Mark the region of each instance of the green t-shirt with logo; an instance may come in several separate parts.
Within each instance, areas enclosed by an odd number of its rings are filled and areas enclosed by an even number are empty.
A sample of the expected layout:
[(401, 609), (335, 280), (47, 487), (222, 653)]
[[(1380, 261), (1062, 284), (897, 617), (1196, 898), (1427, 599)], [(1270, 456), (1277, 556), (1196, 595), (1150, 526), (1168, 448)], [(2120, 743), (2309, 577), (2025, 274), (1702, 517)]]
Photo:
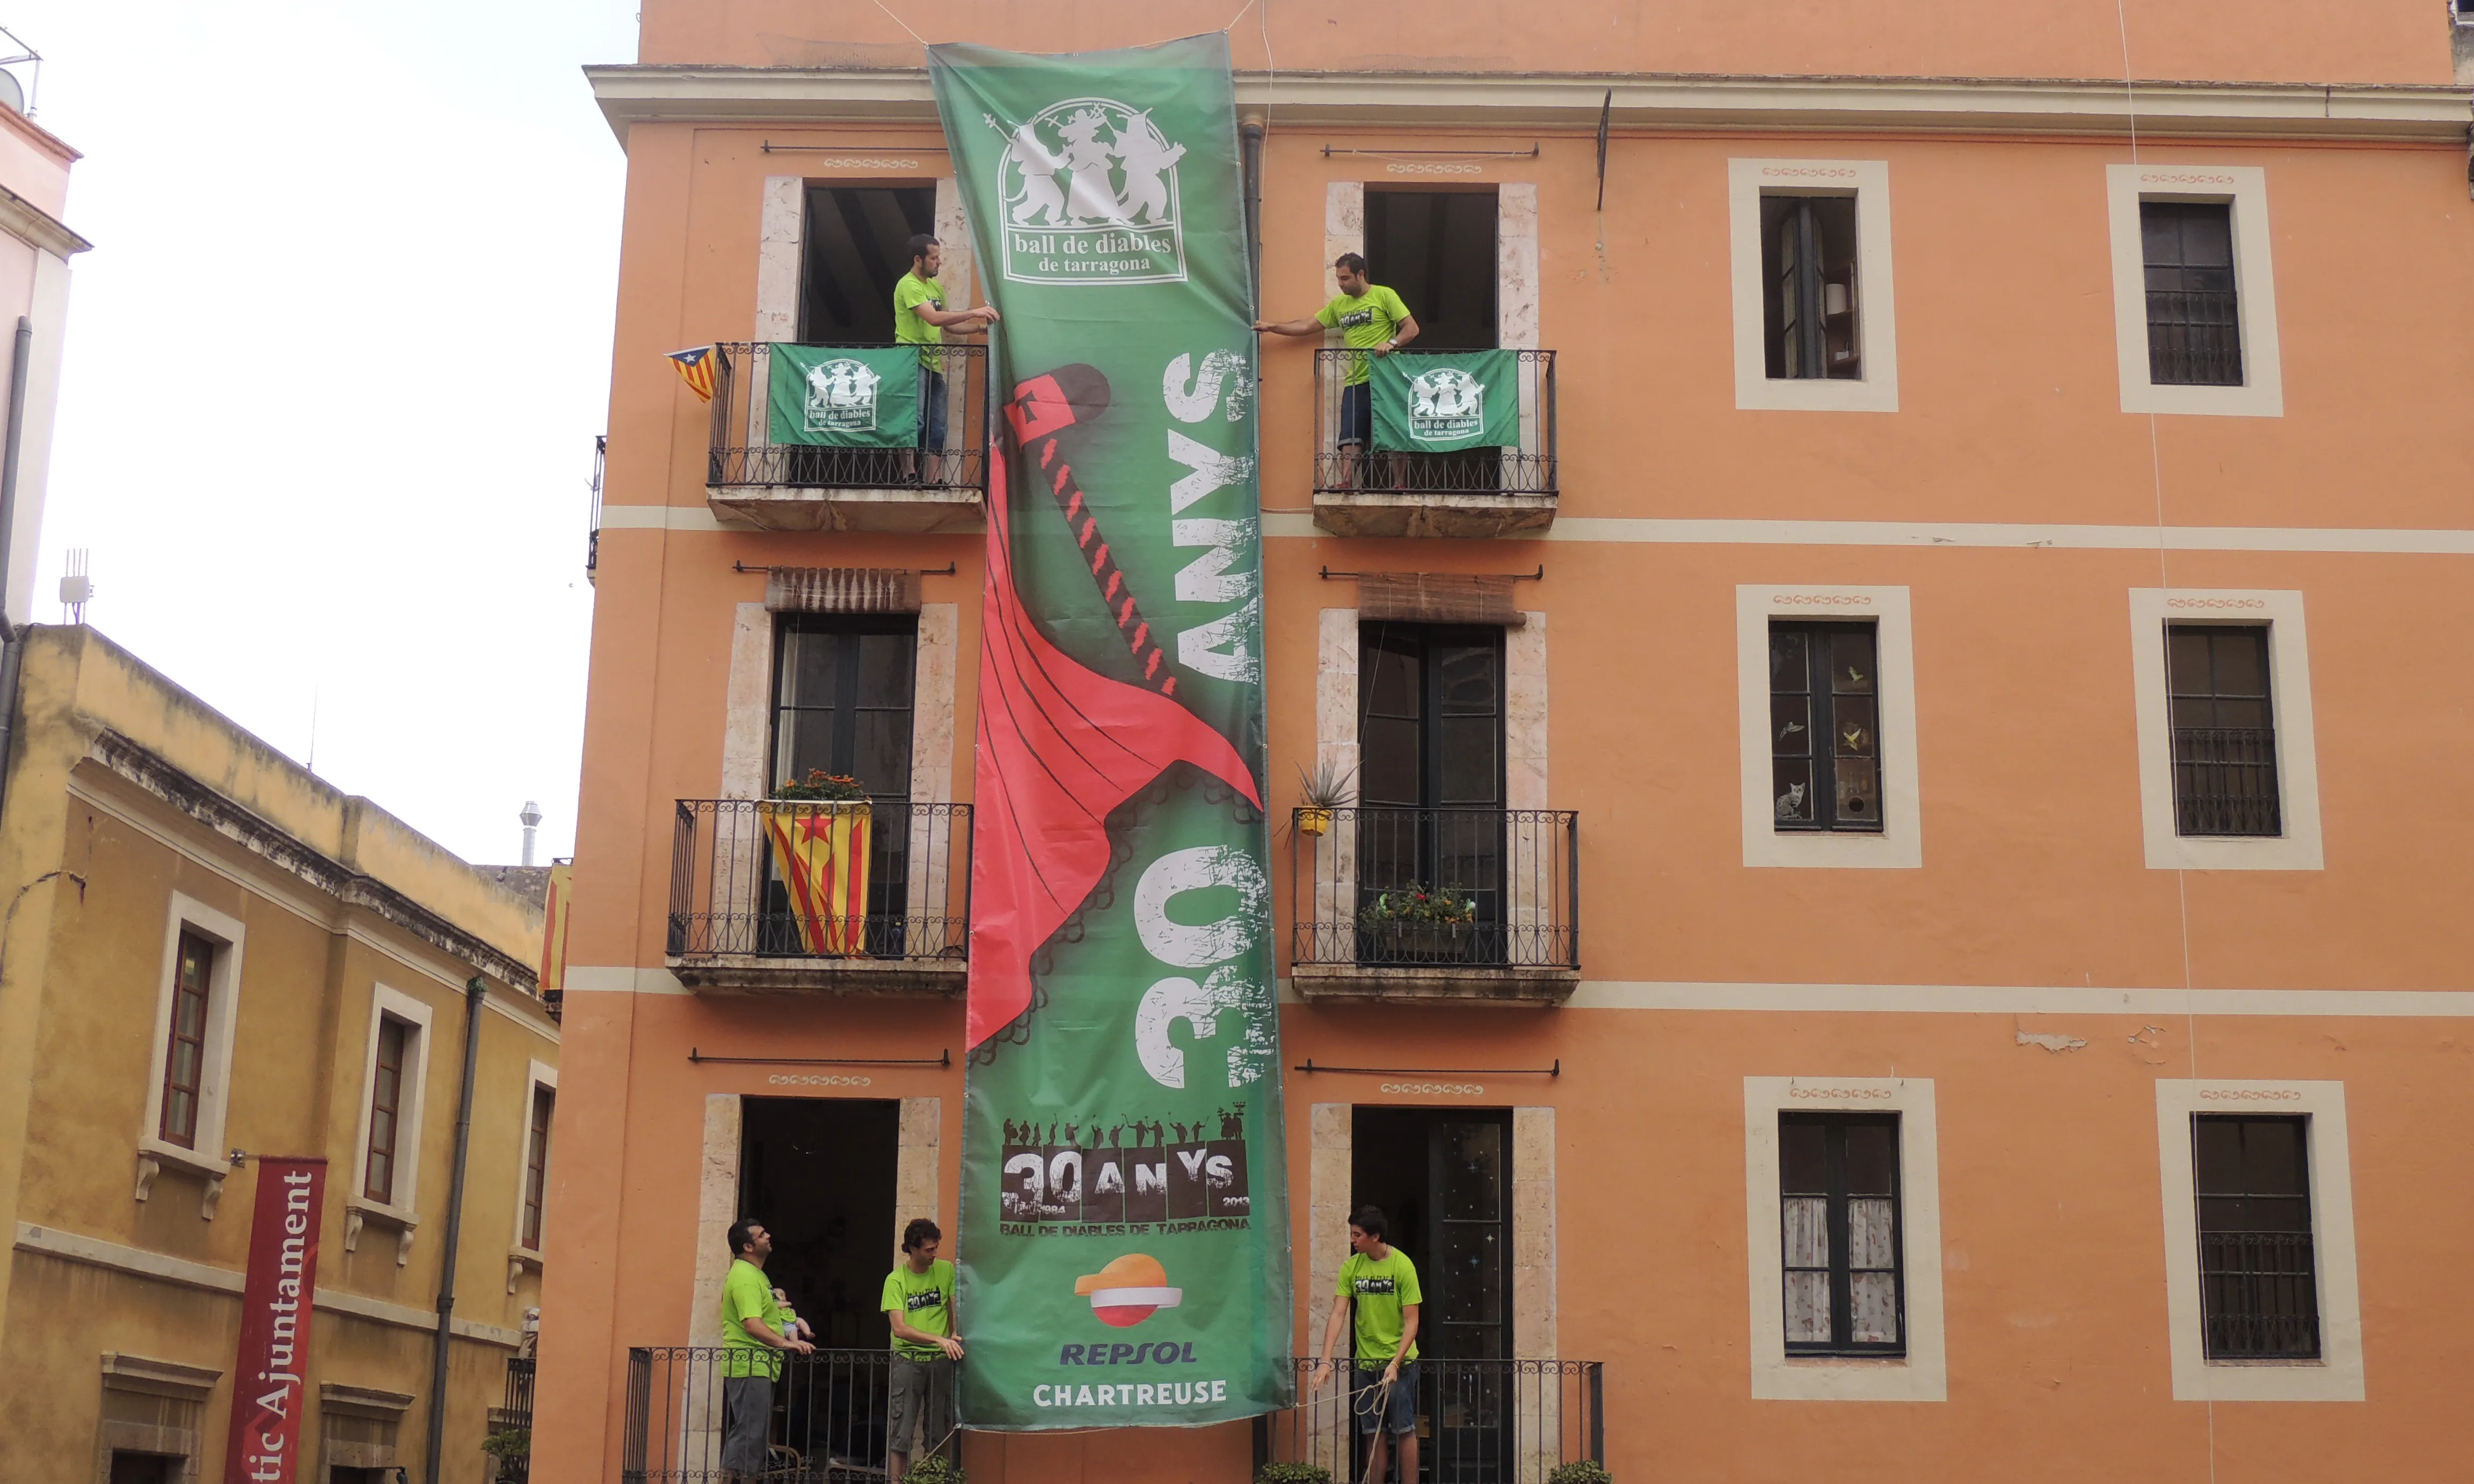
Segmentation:
[[(1397, 327), (1412, 316), (1395, 292), (1382, 285), (1369, 285), (1363, 295), (1335, 297), (1315, 315), (1317, 322), (1327, 328), (1342, 329), (1346, 347), (1361, 351), (1379, 347), (1394, 337)], [(1370, 368), (1366, 356), (1350, 356), (1346, 385), (1355, 385), (1370, 381)]]
[[(925, 1273), (914, 1270), (909, 1261), (900, 1262), (885, 1281), (880, 1306), (885, 1311), (901, 1311), (909, 1326), (922, 1333), (950, 1337), (952, 1333), (951, 1307), (955, 1291), (956, 1268), (951, 1261), (936, 1259)], [(913, 1358), (928, 1359), (943, 1355), (939, 1348), (905, 1342), (898, 1334), (891, 1340), (894, 1352)]]
[[(944, 308), (945, 292), (936, 279), (922, 279), (914, 273), (907, 273), (898, 280), (894, 293), (895, 340), (900, 345), (941, 346), (943, 328), (926, 322), (916, 311), (923, 304), (940, 310)], [(941, 368), (941, 356), (924, 350), (920, 353), (921, 364), (933, 371)]]
[(762, 1268), (741, 1258), (735, 1260), (725, 1277), (721, 1304), (725, 1375), (738, 1377), (758, 1376), (780, 1377), (782, 1352), (746, 1332), (743, 1323), (749, 1319), (760, 1319), (778, 1335), (785, 1334), (782, 1313)]
[[(1379, 1260), (1353, 1252), (1341, 1268), (1336, 1293), (1354, 1300), (1354, 1354), (1360, 1363), (1387, 1364), (1399, 1350), (1404, 1326), (1403, 1306), (1422, 1303), (1422, 1295), (1415, 1264), (1395, 1247)], [(1412, 1343), (1403, 1362), (1418, 1359), (1418, 1348)]]

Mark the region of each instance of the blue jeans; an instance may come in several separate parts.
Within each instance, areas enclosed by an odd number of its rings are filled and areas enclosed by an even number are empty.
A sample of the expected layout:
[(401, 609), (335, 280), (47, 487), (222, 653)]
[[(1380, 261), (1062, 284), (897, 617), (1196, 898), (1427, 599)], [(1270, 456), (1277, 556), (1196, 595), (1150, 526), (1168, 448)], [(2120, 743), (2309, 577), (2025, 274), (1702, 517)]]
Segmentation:
[(1368, 444), (1370, 431), (1370, 382), (1362, 381), (1344, 387), (1339, 406), (1339, 432), (1335, 443), (1341, 447)]
[(945, 374), (922, 367), (920, 383), (920, 448), (932, 450), (941, 450), (945, 448), (948, 415)]
[(1375, 1433), (1378, 1423), (1395, 1438), (1414, 1432), (1419, 1375), (1419, 1361), (1404, 1361), (1387, 1398), (1380, 1398), (1383, 1372), (1388, 1363), (1358, 1362), (1351, 1370), (1351, 1406), (1357, 1420), (1357, 1431), (1361, 1434)]

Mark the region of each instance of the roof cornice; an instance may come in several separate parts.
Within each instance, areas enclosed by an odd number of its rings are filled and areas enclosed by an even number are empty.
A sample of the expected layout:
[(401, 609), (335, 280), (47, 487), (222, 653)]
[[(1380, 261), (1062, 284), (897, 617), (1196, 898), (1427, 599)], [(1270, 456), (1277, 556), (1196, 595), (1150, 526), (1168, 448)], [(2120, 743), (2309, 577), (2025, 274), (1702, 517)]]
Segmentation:
[[(2248, 138), (2462, 142), (2474, 114), (2466, 88), (2433, 85), (2328, 85), (1933, 78), (1282, 71), (1236, 74), (1239, 109), (1270, 109), (1278, 122), (1294, 127), (1593, 128), (1611, 91), (1613, 125), (1625, 129), (1847, 131), (2105, 135)], [(831, 69), (641, 64), (586, 67), (597, 103), (622, 143), (637, 123), (933, 125), (938, 120), (925, 69)]]
[(0, 186), (0, 230), (56, 256), (63, 258), (91, 249), (92, 244), (29, 201), (4, 186)]

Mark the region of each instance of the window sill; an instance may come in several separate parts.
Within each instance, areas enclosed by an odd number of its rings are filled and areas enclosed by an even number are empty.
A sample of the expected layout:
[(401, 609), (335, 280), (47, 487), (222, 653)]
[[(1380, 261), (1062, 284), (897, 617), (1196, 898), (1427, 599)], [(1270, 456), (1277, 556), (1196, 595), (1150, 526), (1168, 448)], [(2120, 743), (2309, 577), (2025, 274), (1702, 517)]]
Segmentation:
[(363, 1227), (373, 1222), (395, 1228), (397, 1232), (397, 1265), (406, 1266), (420, 1219), (409, 1209), (354, 1196), (347, 1198), (344, 1248), (347, 1253), (356, 1252)]
[(1822, 1369), (1857, 1368), (1868, 1369), (1904, 1369), (1910, 1364), (1907, 1356), (1870, 1355), (1791, 1354), (1785, 1357), (1785, 1364), (1790, 1367)]
[(2203, 1362), (2208, 1368), (2233, 1370), (2295, 1370), (2312, 1371), (2328, 1369), (2325, 1358), (2247, 1358), (2209, 1359)]
[(228, 1162), (151, 1136), (140, 1139), (136, 1161), (135, 1201), (141, 1203), (149, 1200), (154, 1182), (166, 1167), (202, 1180), (204, 1183), (201, 1199), (201, 1219), (211, 1222), (215, 1217), (230, 1166)]
[(541, 1251), (517, 1244), (510, 1247), (508, 1257), (506, 1292), (511, 1295), (517, 1292), (520, 1279), (527, 1269), (539, 1273), (544, 1267), (544, 1257)]

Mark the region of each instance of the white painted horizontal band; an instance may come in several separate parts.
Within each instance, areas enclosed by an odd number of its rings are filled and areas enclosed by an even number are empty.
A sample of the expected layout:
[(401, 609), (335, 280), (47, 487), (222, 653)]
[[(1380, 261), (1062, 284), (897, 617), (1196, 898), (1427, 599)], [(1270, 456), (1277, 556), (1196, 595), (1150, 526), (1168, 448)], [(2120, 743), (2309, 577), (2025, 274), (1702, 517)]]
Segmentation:
[[(2474, 529), (2166, 526), (2035, 523), (1761, 520), (1691, 520), (1567, 516), (1545, 530), (1509, 539), (1565, 542), (1710, 545), (2281, 552), (2293, 553), (2474, 555)], [(698, 532), (742, 531), (756, 528), (720, 523), (706, 506), (613, 505), (604, 507), (602, 529), (657, 529)], [(1270, 511), (1261, 520), (1265, 538), (1306, 539), (1327, 537), (1303, 511)]]
[(657, 967), (570, 965), (565, 970), (564, 988), (568, 994), (585, 993), (691, 994), (691, 990), (667, 968)]
[[(1290, 126), (1440, 123), (1463, 129), (1593, 128), (1605, 112), (1615, 129), (1760, 127), (2093, 134), (2252, 136), (2462, 140), (2467, 117), (2463, 90), (2437, 85), (2238, 84), (1984, 79), (1745, 76), (1639, 73), (1283, 72), (1238, 72), (1235, 96), (1240, 109), (1273, 107)], [(621, 143), (635, 123), (711, 122), (910, 125), (933, 129), (938, 121), (924, 67), (831, 69), (615, 63), (585, 68), (597, 102)], [(902, 142), (853, 143), (889, 152), (912, 147)]]
[(2474, 1018), (2474, 991), (2221, 988), (2194, 989), (2010, 985), (1801, 984), (1584, 981), (1567, 1004), (1575, 1009), (1742, 1011), (2033, 1014), (2103, 1014), (2246, 1016)]
[[(15, 1249), (148, 1278), (210, 1291), (239, 1295), (244, 1291), (245, 1276), (240, 1272), (30, 1223), (18, 1223)], [(435, 1333), (436, 1313), (328, 1288), (315, 1290), (314, 1307), (426, 1333)], [(514, 1350), (520, 1347), (521, 1336), (516, 1331), (465, 1320), (451, 1322), (455, 1336)]]

